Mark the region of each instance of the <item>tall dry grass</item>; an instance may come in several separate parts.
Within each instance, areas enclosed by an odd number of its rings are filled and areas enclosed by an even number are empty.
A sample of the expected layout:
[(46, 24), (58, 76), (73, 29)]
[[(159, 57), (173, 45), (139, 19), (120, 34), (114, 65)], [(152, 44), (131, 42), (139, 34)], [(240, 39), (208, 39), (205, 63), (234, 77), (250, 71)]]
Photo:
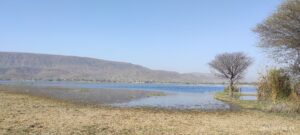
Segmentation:
[(258, 85), (258, 99), (261, 100), (270, 100), (274, 102), (274, 103), (279, 100), (288, 99), (292, 92), (292, 90), (290, 78), (288, 74), (283, 71), (285, 70), (279, 69), (270, 69), (267, 73), (266, 75), (262, 75), (261, 78), (261, 79)]
[(296, 93), (296, 90), (298, 85), (293, 85), (291, 78), (284, 70), (280, 69), (270, 69), (266, 74), (261, 76), (260, 81), (258, 84), (258, 99), (262, 102), (270, 102), (266, 109), (267, 110), (273, 112), (294, 113), (300, 113), (300, 102), (299, 97)]

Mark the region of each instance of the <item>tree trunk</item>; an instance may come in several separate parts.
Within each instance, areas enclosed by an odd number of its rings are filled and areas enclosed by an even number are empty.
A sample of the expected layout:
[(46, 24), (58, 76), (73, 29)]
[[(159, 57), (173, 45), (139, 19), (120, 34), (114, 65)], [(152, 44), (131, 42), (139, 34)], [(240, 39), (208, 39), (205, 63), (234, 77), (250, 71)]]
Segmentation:
[(232, 98), (233, 96), (234, 88), (233, 84), (233, 80), (230, 80), (230, 86), (229, 93)]

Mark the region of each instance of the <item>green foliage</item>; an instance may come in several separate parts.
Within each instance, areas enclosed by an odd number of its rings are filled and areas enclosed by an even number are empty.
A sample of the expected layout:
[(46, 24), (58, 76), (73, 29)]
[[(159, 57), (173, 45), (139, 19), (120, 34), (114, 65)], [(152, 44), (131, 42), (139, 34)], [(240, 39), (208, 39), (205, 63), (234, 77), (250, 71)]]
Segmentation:
[(281, 69), (270, 69), (267, 74), (262, 76), (260, 81), (258, 85), (258, 99), (261, 100), (270, 100), (274, 102), (278, 101), (279, 100), (288, 98), (291, 94), (292, 91), (290, 79), (289, 75), (286, 73)]

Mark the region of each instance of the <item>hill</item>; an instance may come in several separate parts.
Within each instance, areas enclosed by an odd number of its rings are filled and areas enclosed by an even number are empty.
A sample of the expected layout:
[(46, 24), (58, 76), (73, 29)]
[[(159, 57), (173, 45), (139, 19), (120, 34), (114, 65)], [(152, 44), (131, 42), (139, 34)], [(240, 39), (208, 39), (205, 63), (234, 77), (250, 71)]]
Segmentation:
[(166, 71), (158, 70), (152, 70), (148, 68), (130, 63), (109, 61), (105, 60), (91, 58), (71, 56), (52, 55), (44, 54), (23, 53), (9, 52), (0, 52), (0, 79), (3, 80), (59, 80), (82, 81), (112, 82), (123, 82), (134, 83), (141, 82), (145, 83), (149, 82), (166, 83), (219, 83), (224, 81), (216, 78), (209, 74), (192, 73), (186, 74), (182, 74), (175, 72)]

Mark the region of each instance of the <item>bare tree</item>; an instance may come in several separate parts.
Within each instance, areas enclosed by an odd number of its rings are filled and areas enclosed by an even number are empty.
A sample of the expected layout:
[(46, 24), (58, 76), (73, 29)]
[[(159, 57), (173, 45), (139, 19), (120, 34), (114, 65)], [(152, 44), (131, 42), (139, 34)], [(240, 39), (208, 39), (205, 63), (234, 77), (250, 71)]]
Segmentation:
[(263, 22), (257, 25), (253, 31), (259, 35), (260, 41), (259, 47), (263, 48), (265, 50), (278, 62), (287, 64), (289, 68), (293, 73), (300, 74), (300, 0), (286, 0), (278, 7), (277, 11), (270, 16)]
[(218, 77), (229, 80), (229, 86), (230, 90), (229, 92), (232, 97), (235, 83), (239, 80), (243, 78), (244, 74), (243, 75), (244, 72), (253, 62), (252, 58), (249, 57), (244, 54), (245, 53), (239, 52), (235, 52), (237, 53), (225, 53), (217, 55), (214, 60), (213, 60), (209, 63), (208, 63), (211, 68), (214, 69), (215, 72)]

